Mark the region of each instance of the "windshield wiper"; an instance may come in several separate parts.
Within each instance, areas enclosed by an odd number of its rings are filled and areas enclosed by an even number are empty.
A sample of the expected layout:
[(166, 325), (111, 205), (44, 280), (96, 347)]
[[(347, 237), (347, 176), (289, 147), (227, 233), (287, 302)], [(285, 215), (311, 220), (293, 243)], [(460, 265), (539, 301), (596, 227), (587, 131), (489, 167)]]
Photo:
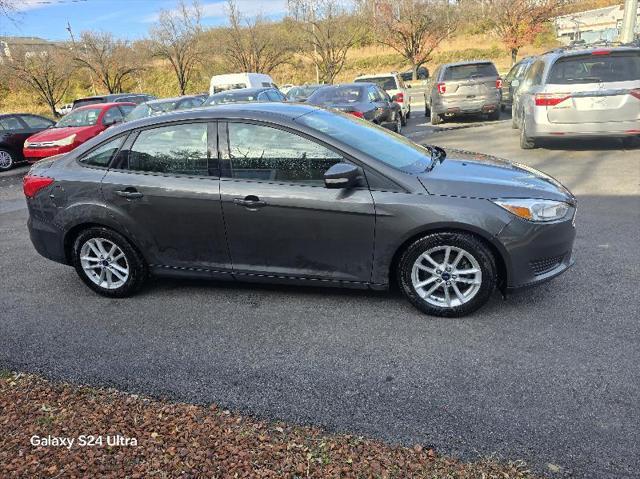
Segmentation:
[(429, 150), (431, 155), (431, 160), (425, 171), (430, 171), (434, 168), (436, 164), (441, 163), (446, 159), (446, 151), (438, 146), (430, 145), (423, 144), (422, 146)]

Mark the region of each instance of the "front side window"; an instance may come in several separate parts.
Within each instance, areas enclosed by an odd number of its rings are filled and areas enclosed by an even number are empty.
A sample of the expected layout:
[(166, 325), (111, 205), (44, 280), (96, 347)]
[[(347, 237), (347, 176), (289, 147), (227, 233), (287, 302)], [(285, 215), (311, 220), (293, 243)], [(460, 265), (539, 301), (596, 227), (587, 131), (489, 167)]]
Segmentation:
[(115, 123), (119, 122), (123, 120), (123, 116), (121, 112), (118, 107), (113, 107), (108, 110), (105, 113), (102, 120), (103, 125), (111, 125)]
[(141, 131), (131, 148), (128, 155), (128, 170), (165, 174), (179, 174), (199, 176), (208, 176), (207, 123), (192, 123), (167, 126)]
[(94, 166), (107, 167), (112, 159), (124, 142), (125, 136), (120, 136), (105, 143), (92, 151), (87, 155), (79, 160), (81, 163)]
[(56, 128), (71, 127), (79, 127), (96, 125), (99, 116), (103, 108), (87, 108), (85, 109), (73, 111), (61, 119), (55, 126)]
[(327, 169), (343, 160), (339, 154), (315, 142), (292, 133), (268, 126), (242, 123), (228, 123), (230, 174), (231, 178), (290, 183), (296, 183), (322, 186), (324, 182), (324, 174)]

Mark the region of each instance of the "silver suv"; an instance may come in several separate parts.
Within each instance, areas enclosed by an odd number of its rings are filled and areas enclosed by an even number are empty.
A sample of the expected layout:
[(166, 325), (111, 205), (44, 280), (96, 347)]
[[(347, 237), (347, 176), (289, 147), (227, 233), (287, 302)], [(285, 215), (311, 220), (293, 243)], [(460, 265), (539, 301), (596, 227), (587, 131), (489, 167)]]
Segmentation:
[(432, 77), (428, 80), (424, 98), (425, 102), (425, 115), (430, 117), (431, 123), (435, 125), (441, 123), (445, 116), (484, 113), (492, 120), (498, 120), (500, 116), (500, 107), (502, 82), (495, 66), (491, 61), (469, 61), (441, 65), (437, 68)]
[(520, 128), (520, 144), (523, 149), (535, 148), (539, 139), (552, 137), (569, 138), (608, 136), (624, 138), (630, 143), (635, 143), (640, 135), (640, 49), (632, 47), (613, 47), (615, 48), (559, 49), (542, 55), (532, 64), (515, 94), (512, 109), (514, 127)]

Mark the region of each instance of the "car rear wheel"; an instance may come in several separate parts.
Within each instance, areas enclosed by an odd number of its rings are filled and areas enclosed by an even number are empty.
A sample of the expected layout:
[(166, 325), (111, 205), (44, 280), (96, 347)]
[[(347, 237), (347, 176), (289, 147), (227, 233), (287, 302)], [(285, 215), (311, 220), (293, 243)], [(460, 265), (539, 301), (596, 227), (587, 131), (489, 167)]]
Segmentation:
[(430, 115), (431, 111), (426, 101), (425, 102), (425, 117), (430, 117)]
[(511, 123), (512, 129), (518, 129), (519, 127), (515, 108), (512, 105), (511, 113), (512, 121)]
[(404, 118), (404, 125), (406, 125), (406, 121), (411, 118), (411, 109), (410, 106)]
[(532, 149), (536, 148), (536, 143), (535, 139), (528, 136), (526, 126), (526, 122), (523, 117), (520, 127), (520, 145), (522, 149)]
[(499, 109), (495, 109), (497, 110), (493, 112), (488, 114), (488, 120), (491, 121), (498, 121), (500, 118), (501, 110)]
[(82, 231), (73, 243), (73, 263), (77, 273), (86, 285), (99, 294), (109, 297), (124, 297), (132, 295), (141, 287), (147, 277), (147, 267), (141, 255), (122, 235), (110, 229), (99, 227), (95, 227)]
[(402, 129), (402, 127), (404, 123), (402, 119), (402, 114), (397, 112), (394, 124), (393, 129), (396, 133), (401, 133)]
[(6, 171), (10, 169), (14, 165), (15, 161), (14, 157), (12, 152), (4, 148), (0, 148), (0, 171)]
[(437, 125), (442, 123), (443, 121), (442, 116), (438, 114), (432, 109), (430, 111), (430, 121), (432, 125)]
[(429, 234), (416, 241), (407, 248), (400, 259), (398, 270), (398, 281), (404, 294), (415, 307), (427, 314), (445, 317), (459, 317), (475, 311), (487, 302), (496, 287), (496, 273), (495, 260), (490, 250), (480, 239), (466, 233), (444, 233)]

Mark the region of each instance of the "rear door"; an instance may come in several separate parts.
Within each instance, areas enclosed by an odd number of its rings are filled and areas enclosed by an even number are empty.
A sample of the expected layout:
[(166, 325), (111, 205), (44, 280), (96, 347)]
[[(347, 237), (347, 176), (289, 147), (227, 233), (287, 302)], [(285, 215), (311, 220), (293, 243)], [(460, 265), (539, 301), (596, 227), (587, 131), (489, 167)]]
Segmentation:
[(221, 130), (220, 138), (222, 158), (221, 196), (234, 274), (256, 278), (269, 277), (287, 277), (336, 281), (369, 282), (371, 277), (375, 219), (373, 198), (366, 184), (349, 190), (324, 188), (323, 173), (337, 162), (349, 162), (340, 153), (316, 141), (275, 125), (239, 121), (228, 123), (228, 130)]
[(230, 262), (226, 243), (220, 198), (220, 183), (217, 162), (217, 135), (215, 123), (199, 122), (186, 122), (148, 128), (132, 134), (116, 160), (103, 179), (102, 190), (104, 199), (114, 211), (114, 216), (132, 236), (144, 251), (151, 265), (176, 270), (204, 271), (216, 277), (224, 277), (230, 270)]
[(543, 94), (546, 98), (547, 117), (550, 122), (560, 124), (629, 122), (640, 121), (640, 50), (597, 50), (589, 54), (573, 55), (558, 59), (550, 68)]
[(17, 115), (11, 115), (0, 118), (0, 141), (9, 145), (12, 150), (22, 158), (23, 148), (25, 140), (30, 136), (40, 130), (33, 130)]
[(497, 98), (496, 93), (498, 73), (493, 63), (489, 62), (478, 63), (459, 65), (455, 65), (447, 67), (443, 75), (442, 81), (446, 86), (446, 91), (442, 96), (448, 99), (468, 102), (492, 100)]

